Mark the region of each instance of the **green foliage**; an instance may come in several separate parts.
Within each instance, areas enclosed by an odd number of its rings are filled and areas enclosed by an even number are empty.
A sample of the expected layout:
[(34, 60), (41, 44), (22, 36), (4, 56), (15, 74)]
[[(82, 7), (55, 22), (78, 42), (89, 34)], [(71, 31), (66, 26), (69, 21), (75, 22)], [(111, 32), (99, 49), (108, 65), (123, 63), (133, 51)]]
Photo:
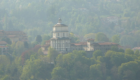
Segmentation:
[(54, 49), (50, 47), (48, 49), (48, 53), (47, 57), (49, 58), (50, 63), (55, 63), (56, 61), (56, 57), (57, 57), (59, 53)]
[(9, 80), (10, 79), (9, 75), (5, 75), (4, 77), (0, 78), (0, 80)]
[(133, 55), (134, 53), (134, 51), (130, 49), (126, 49), (125, 52), (125, 54)]
[(10, 39), (8, 37), (4, 37), (0, 40), (7, 42), (9, 44), (11, 44), (12, 43)]
[(131, 62), (124, 63), (120, 66), (118, 70), (119, 74), (120, 75), (122, 79), (132, 80), (133, 79), (137, 80), (140, 79), (137, 75), (140, 73), (138, 72), (140, 69), (138, 66), (140, 61), (129, 61)]
[(27, 41), (24, 42), (24, 47), (27, 48), (29, 48), (29, 45)]
[(105, 56), (107, 63), (111, 64), (112, 67), (112, 64), (116, 66), (118, 66), (125, 62), (126, 61), (125, 56), (125, 54), (120, 52), (111, 51), (107, 51), (109, 52), (106, 52)]
[(93, 57), (97, 58), (99, 56), (103, 56), (103, 55), (102, 51), (98, 50), (97, 49), (94, 53), (93, 51)]
[(26, 62), (23, 68), (23, 71), (20, 77), (21, 80), (29, 80), (27, 79), (35, 80), (39, 80), (50, 79), (51, 75), (50, 74), (52, 70), (53, 66), (51, 64), (47, 63), (45, 63), (47, 62), (40, 59), (35, 59), (32, 55), (31, 58), (28, 60)]
[(52, 76), (52, 80), (57, 80), (55, 79), (60, 80), (64, 80), (65, 79), (67, 75), (66, 76), (66, 71), (63, 69), (65, 68), (57, 67), (55, 68), (54, 68), (51, 74)]
[[(61, 54), (52, 48), (49, 48), (48, 51), (48, 55), (43, 55), (41, 50), (40, 48), (37, 52), (31, 51), (27, 52), (27, 55), (19, 57), (18, 56), (13, 59), (15, 60), (10, 61), (7, 56), (3, 55), (0, 55), (0, 79), (3, 80), (7, 80), (11, 79), (16, 80), (47, 80), (57, 80), (87, 80), (104, 80), (102, 79), (111, 80), (118, 80), (122, 79), (135, 80), (139, 80), (140, 62), (139, 51), (135, 51), (135, 54), (131, 49), (127, 49), (125, 52), (125, 53), (118, 51), (118, 48), (116, 51), (116, 48), (113, 48), (113, 51), (109, 51), (107, 52), (103, 55), (101, 51), (99, 50), (98, 50), (93, 53), (93, 57), (89, 58), (87, 57), (87, 53), (84, 51), (74, 51), (70, 53), (66, 54)], [(25, 60), (25, 63), (22, 62)]]
[(92, 39), (90, 38), (95, 39), (95, 35), (97, 34), (91, 33), (87, 34), (83, 37), (86, 39)]
[(70, 33), (70, 38), (72, 43), (79, 42), (79, 38), (74, 35), (76, 34)]
[(109, 38), (103, 33), (100, 32), (96, 34), (95, 41), (102, 42), (109, 42)]
[(36, 40), (36, 42), (41, 43), (42, 42), (42, 38), (41, 35), (37, 35)]
[(133, 53), (137, 56), (140, 56), (140, 54), (139, 50), (137, 50)]
[(120, 40), (120, 36), (118, 35), (114, 35), (112, 38), (112, 42), (119, 44)]
[(113, 51), (120, 52), (124, 52), (124, 50), (122, 49), (120, 49), (116, 46), (112, 46), (111, 49)]
[(90, 68), (90, 75), (91, 79), (96, 79), (94, 80), (102, 79), (102, 72), (100, 70), (101, 65), (99, 64), (93, 64), (95, 65), (91, 65)]

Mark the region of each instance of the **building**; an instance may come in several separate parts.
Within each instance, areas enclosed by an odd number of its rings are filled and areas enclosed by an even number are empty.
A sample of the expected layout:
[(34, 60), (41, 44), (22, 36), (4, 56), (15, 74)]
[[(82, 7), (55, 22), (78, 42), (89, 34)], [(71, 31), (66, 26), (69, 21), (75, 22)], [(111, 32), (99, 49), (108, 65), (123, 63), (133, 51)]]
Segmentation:
[(53, 48), (59, 52), (63, 53), (67, 53), (72, 51), (75, 50), (83, 50), (88, 52), (92, 52), (96, 50), (102, 50), (100, 51), (105, 52), (111, 49), (112, 46), (114, 46), (118, 47), (120, 45), (115, 43), (109, 42), (104, 42), (98, 43), (94, 42), (94, 39), (88, 39), (87, 41), (83, 42), (75, 43), (71, 43), (71, 39), (69, 37), (69, 33), (68, 26), (64, 24), (63, 25), (61, 20), (60, 18), (57, 24), (53, 26), (53, 36), (51, 40), (45, 42), (47, 43), (43, 46), (42, 47), (42, 52), (43, 50), (44, 54), (47, 54), (48, 47), (52, 47)]
[(8, 37), (12, 42), (23, 41), (23, 42), (28, 40), (26, 33), (25, 33), (21, 31), (5, 31), (1, 30), (0, 33), (0, 39), (2, 39), (4, 37)]
[(70, 50), (70, 41), (68, 27), (67, 25), (60, 23), (62, 22), (60, 18), (58, 22), (53, 28), (53, 38), (51, 40), (51, 47), (55, 49), (60, 52), (69, 52)]
[(8, 47), (6, 42), (4, 41), (0, 41), (0, 55), (2, 55), (8, 53)]
[(135, 47), (131, 50), (137, 51), (135, 50), (139, 50), (140, 52), (140, 47)]

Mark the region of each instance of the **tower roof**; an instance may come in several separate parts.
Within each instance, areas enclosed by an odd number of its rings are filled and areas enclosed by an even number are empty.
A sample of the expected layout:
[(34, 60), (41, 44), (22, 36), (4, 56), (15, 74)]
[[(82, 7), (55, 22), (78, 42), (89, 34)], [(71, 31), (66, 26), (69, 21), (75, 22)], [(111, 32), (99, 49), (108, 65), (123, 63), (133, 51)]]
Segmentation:
[(61, 23), (62, 22), (61, 18), (59, 18), (58, 23)]
[(69, 27), (67, 25), (63, 24), (62, 25), (62, 21), (60, 17), (58, 21), (59, 22), (55, 25), (53, 26), (55, 27)]

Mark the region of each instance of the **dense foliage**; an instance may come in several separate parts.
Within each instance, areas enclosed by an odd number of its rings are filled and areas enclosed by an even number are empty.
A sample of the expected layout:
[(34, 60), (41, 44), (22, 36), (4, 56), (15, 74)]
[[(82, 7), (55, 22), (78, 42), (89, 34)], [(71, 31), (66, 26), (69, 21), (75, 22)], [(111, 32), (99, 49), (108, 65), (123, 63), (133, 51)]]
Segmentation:
[(138, 51), (134, 51), (130, 49), (126, 49), (125, 51), (115, 48), (113, 48), (105, 53), (103, 53), (99, 50), (95, 51), (90, 57), (88, 56), (87, 58), (87, 53), (83, 51), (74, 51), (70, 53), (66, 54), (59, 54), (58, 52), (51, 48), (48, 49), (48, 55), (43, 55), (40, 48), (38, 51), (34, 51), (38, 49), (34, 48), (36, 49), (29, 50), (25, 52), (23, 52), (21, 56), (18, 57), (18, 56), (11, 60), (10, 60), (9, 56), (5, 55), (0, 55), (0, 80), (47, 80), (93, 80), (140, 80), (140, 76), (139, 78), (140, 72), (140, 52)]

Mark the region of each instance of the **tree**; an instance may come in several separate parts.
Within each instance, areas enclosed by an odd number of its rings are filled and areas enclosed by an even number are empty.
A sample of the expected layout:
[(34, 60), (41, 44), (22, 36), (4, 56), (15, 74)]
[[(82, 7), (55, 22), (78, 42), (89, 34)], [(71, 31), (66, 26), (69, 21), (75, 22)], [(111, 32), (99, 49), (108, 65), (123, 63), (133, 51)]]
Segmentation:
[(112, 46), (111, 49), (113, 51), (119, 52), (119, 48), (116, 46)]
[(99, 56), (103, 56), (103, 52), (102, 54), (101, 50), (97, 50), (93, 52), (93, 57), (97, 58)]
[(1, 75), (6, 75), (7, 73), (8, 68), (10, 65), (10, 61), (8, 57), (4, 55), (0, 55), (0, 70), (1, 74), (0, 72)]
[(24, 43), (24, 47), (27, 48), (29, 48), (28, 42), (26, 40)]
[(11, 40), (9, 40), (11, 39), (7, 37), (3, 37), (2, 40), (3, 41), (7, 42), (8, 44), (12, 44)]
[(125, 52), (125, 54), (133, 55), (134, 53), (134, 51), (130, 49), (126, 49)]
[(125, 62), (126, 61), (124, 53), (121, 52), (109, 51), (108, 52), (107, 51), (105, 55), (106, 63), (107, 65), (111, 67), (114, 66), (112, 65), (118, 66)]
[(83, 37), (86, 39), (92, 39), (90, 38), (94, 39), (95, 38), (95, 34), (94, 33), (91, 33), (87, 34)]
[(133, 53), (137, 56), (140, 56), (140, 54), (139, 50), (137, 50)]
[(114, 35), (112, 38), (112, 42), (119, 44), (120, 40), (120, 39), (119, 35)]
[(46, 60), (45, 62), (43, 58), (41, 59), (35, 59), (34, 56), (31, 56), (30, 59), (28, 59), (23, 67), (23, 69), (22, 73), (20, 77), (21, 80), (44, 80), (52, 78), (51, 77), (51, 72), (53, 68), (53, 65), (46, 62)]
[(98, 80), (102, 79), (102, 74), (100, 68), (101, 67), (100, 64), (93, 64), (95, 65), (91, 65), (90, 68), (90, 79)]
[(132, 61), (125, 63), (121, 64), (121, 66), (119, 66), (118, 71), (119, 75), (122, 79), (131, 80), (139, 80), (135, 78), (137, 77), (136, 76), (140, 69), (139, 66), (139, 64), (140, 66), (139, 61)]
[(51, 74), (52, 76), (52, 80), (66, 80), (67, 75), (65, 69), (60, 67), (55, 67), (57, 68), (54, 68)]
[(74, 42), (79, 42), (78, 36), (77, 38), (73, 33), (70, 33), (71, 42), (76, 43)]
[(100, 32), (96, 34), (95, 41), (102, 42), (108, 42), (109, 40), (109, 38), (103, 33)]
[(57, 56), (58, 56), (59, 53), (54, 49), (50, 47), (48, 49), (48, 53), (47, 57), (48, 57), (51, 63), (52, 61), (55, 65), (56, 60), (55, 62)]
[(36, 42), (41, 43), (42, 42), (42, 38), (41, 35), (37, 35), (36, 40)]

